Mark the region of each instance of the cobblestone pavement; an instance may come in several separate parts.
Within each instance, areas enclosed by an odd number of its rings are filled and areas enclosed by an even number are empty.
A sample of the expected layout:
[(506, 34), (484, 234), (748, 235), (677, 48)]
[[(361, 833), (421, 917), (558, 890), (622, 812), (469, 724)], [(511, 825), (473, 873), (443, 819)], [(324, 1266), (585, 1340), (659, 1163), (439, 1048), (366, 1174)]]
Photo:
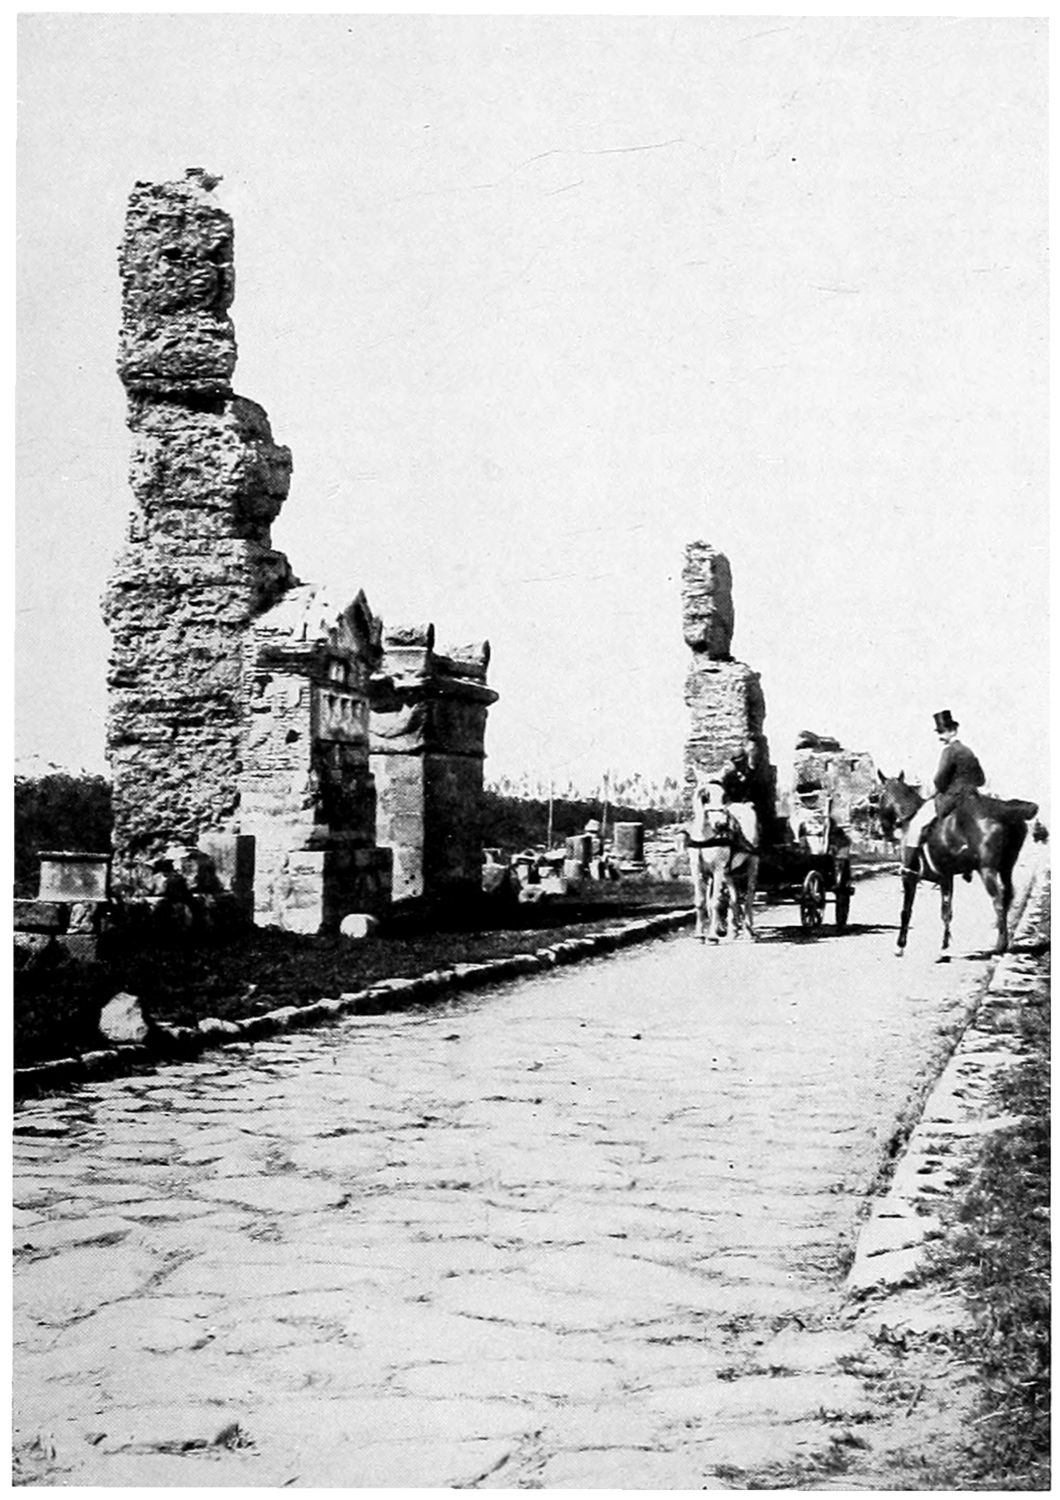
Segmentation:
[(762, 942), (703, 948), (685, 933), (620, 954), (398, 1015), (367, 1017), (26, 1103), (15, 1115), (15, 1478), (43, 1484), (368, 1487), (741, 1488), (766, 1466), (823, 1463), (871, 1418), (872, 1391), (857, 1372), (860, 1334), (839, 1315), (864, 1199), (892, 1142), (943, 1065), (987, 975), (991, 911), (979, 887), (959, 890), (954, 962), (936, 966), (937, 901), (919, 919), (905, 960), (893, 958), (898, 881), (883, 878), (858, 887), (849, 932), (802, 941), (791, 907), (762, 913)]

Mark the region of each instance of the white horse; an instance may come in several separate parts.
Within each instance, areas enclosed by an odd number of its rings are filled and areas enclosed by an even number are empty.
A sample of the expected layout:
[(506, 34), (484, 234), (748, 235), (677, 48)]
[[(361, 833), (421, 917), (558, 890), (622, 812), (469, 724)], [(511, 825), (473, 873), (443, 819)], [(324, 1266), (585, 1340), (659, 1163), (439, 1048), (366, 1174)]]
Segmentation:
[(696, 786), (692, 795), (692, 816), (684, 831), (690, 859), (696, 920), (695, 937), (715, 944), (726, 932), (726, 909), (731, 911), (734, 938), (743, 929), (751, 942), (756, 938), (753, 907), (759, 860), (757, 817), (751, 804), (725, 804), (721, 782), (696, 771)]

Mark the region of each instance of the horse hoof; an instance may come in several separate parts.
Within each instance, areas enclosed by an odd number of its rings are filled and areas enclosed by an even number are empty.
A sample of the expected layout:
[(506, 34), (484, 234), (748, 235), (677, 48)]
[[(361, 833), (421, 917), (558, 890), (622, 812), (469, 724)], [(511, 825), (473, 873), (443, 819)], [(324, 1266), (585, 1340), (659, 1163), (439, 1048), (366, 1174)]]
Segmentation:
[(935, 962), (938, 964), (948, 964), (950, 961), (950, 955), (947, 953), (939, 953), (936, 958)]
[(894, 956), (898, 958), (902, 958), (906, 952), (903, 946), (896, 946), (894, 950)]

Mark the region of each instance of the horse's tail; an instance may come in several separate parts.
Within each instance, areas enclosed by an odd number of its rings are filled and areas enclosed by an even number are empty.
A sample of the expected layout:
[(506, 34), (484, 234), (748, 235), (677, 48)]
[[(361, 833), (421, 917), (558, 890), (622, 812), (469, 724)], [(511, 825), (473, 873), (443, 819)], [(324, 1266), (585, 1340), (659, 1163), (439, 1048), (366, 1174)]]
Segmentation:
[(1029, 822), (1037, 816), (1040, 807), (1037, 803), (1020, 799), (1008, 799), (1001, 804), (1011, 818)]
[(1029, 822), (1037, 816), (1039, 805), (1031, 801), (1020, 799), (1000, 799), (979, 794), (979, 800), (989, 814), (1006, 823)]

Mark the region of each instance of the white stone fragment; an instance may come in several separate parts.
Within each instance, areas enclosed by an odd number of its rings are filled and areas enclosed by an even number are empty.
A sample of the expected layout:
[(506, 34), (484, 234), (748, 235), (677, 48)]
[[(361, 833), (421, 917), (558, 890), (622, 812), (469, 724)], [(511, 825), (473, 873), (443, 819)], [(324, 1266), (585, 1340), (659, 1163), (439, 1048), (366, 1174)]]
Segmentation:
[(142, 1044), (148, 1035), (148, 1028), (137, 997), (126, 992), (120, 992), (102, 1010), (99, 1022), (99, 1030), (110, 1042)]
[(342, 919), (340, 926), (340, 932), (342, 936), (355, 940), (362, 940), (370, 936), (378, 926), (378, 919), (370, 914), (362, 913), (351, 913)]

